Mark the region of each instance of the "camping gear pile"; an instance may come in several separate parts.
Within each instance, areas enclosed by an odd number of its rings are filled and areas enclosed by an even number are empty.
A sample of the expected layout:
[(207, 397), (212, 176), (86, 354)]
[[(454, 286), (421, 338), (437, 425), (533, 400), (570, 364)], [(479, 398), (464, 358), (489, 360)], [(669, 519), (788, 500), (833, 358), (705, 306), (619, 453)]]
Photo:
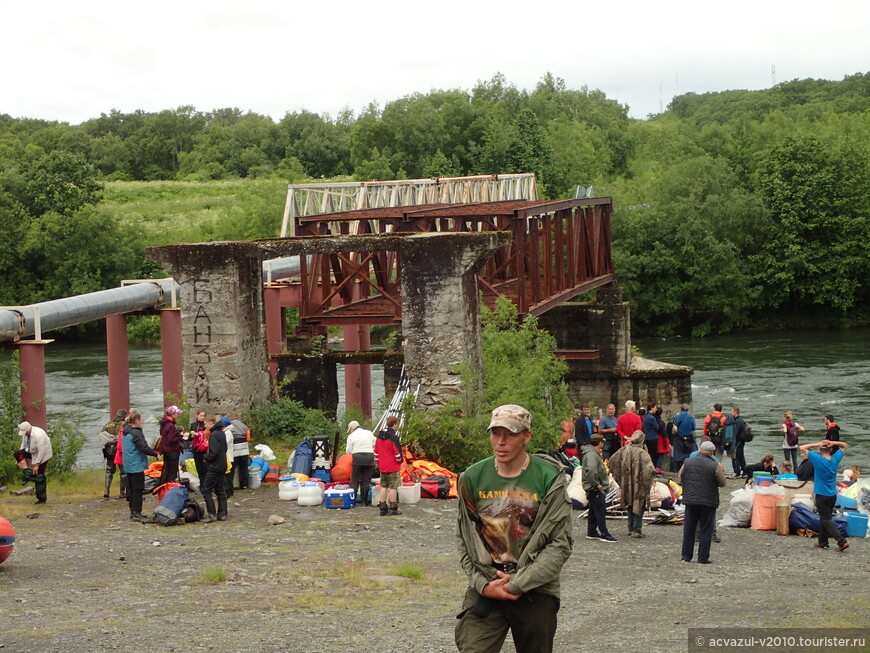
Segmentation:
[[(781, 535), (795, 534), (815, 538), (820, 530), (820, 518), (814, 510), (814, 489), (812, 481), (800, 481), (788, 478), (772, 477), (768, 475), (754, 476), (753, 481), (731, 493), (731, 501), (725, 515), (717, 524), (722, 527), (750, 527), (755, 530), (774, 530)], [(858, 483), (840, 489), (836, 503), (838, 510), (834, 516), (834, 522), (844, 537), (866, 537), (868, 520), (870, 516), (870, 483)]]
[[(329, 468), (328, 443), (319, 443), (306, 436), (291, 455), (287, 464), (292, 473), (279, 477), (279, 498), (283, 500), (295, 500), (301, 505), (322, 505), (328, 509), (345, 509), (353, 507), (358, 499), (347, 484), (351, 478), (352, 456), (348, 454), (341, 455)], [(399, 503), (408, 504), (418, 503), (421, 498), (444, 499), (457, 498), (457, 474), (435, 462), (416, 458), (405, 446), (400, 474), (403, 484), (398, 490)], [(370, 488), (373, 498), (380, 490), (379, 479), (374, 478)]]
[(190, 496), (190, 491), (187, 483), (168, 482), (155, 487), (151, 492), (158, 497), (158, 505), (153, 509), (152, 518), (155, 523), (165, 526), (181, 525), (201, 520), (205, 513), (203, 506)]
[[(674, 481), (657, 476), (650, 491), (650, 510), (646, 511), (643, 516), (644, 523), (655, 524), (682, 524), (684, 509), (679, 500), (682, 493), (682, 487)], [(586, 516), (587, 498), (582, 485), (582, 467), (576, 467), (571, 475), (567, 489), (567, 493), (575, 509), (585, 511), (579, 515), (581, 519)], [(618, 485), (611, 475), (609, 478), (611, 483), (610, 488), (605, 498), (605, 506), (607, 519), (628, 519), (628, 512), (620, 508), (620, 491)]]

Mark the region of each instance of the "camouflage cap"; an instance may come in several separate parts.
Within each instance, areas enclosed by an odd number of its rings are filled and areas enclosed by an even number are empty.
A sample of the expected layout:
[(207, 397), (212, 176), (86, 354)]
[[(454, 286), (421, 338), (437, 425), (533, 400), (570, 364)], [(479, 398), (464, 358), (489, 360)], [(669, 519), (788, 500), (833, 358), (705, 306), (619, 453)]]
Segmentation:
[(510, 404), (497, 407), (492, 412), (488, 431), (495, 427), (503, 427), (514, 433), (518, 433), (529, 430), (531, 426), (531, 416), (528, 410), (518, 405)]

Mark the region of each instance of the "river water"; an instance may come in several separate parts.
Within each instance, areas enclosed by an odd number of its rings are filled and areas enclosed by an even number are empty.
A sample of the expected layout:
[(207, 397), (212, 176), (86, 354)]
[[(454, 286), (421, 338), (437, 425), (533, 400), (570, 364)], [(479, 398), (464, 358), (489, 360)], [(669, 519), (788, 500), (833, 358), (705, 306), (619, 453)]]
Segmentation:
[[(746, 446), (747, 461), (756, 463), (764, 453), (771, 452), (781, 461), (781, 413), (790, 409), (806, 430), (802, 442), (820, 440), (824, 432), (824, 414), (832, 413), (841, 427), (843, 439), (850, 445), (845, 462), (848, 466), (858, 464), (870, 476), (870, 437), (867, 430), (868, 412), (861, 403), (870, 396), (870, 328), (841, 331), (820, 331), (757, 333), (703, 338), (638, 339), (634, 341), (646, 358), (693, 366), (693, 413), (700, 424), (715, 402), (721, 402), (727, 411), (736, 404), (757, 437)], [(102, 344), (52, 344), (46, 350), (46, 380), (49, 418), (65, 412), (79, 414), (87, 441), (80, 458), (80, 466), (95, 466), (102, 460), (97, 435), (102, 425), (109, 419), (106, 351)], [(146, 437), (155, 441), (162, 409), (160, 349), (130, 346), (131, 394), (133, 406), (143, 413)], [(373, 404), (384, 395), (382, 366), (373, 366)], [(343, 409), (343, 368), (339, 366), (340, 413)]]
[[(98, 467), (103, 461), (98, 435), (103, 425), (109, 421), (108, 400), (107, 354), (104, 344), (68, 344), (55, 342), (48, 346), (45, 352), (47, 412), (49, 420), (66, 413), (81, 418), (81, 428), (87, 439), (79, 458), (79, 467)], [(131, 405), (143, 414), (143, 429), (147, 440), (152, 444), (157, 440), (159, 419), (163, 414), (161, 353), (159, 347), (138, 347), (130, 344), (129, 355)], [(384, 394), (382, 365), (372, 365), (372, 402), (375, 413)], [(338, 364), (339, 414), (344, 410), (344, 367)], [(178, 421), (186, 426), (189, 422), (189, 415), (185, 415)]]
[(824, 415), (830, 413), (841, 428), (841, 438), (849, 444), (843, 466), (861, 466), (863, 475), (870, 476), (870, 437), (867, 426), (870, 414), (863, 404), (870, 394), (870, 329), (863, 329), (738, 334), (700, 339), (680, 338), (634, 340), (644, 357), (693, 367), (693, 413), (699, 426), (716, 402), (722, 403), (726, 415), (735, 404), (757, 437), (745, 446), (747, 462), (758, 462), (763, 454), (772, 452), (778, 462), (783, 459), (781, 426), (783, 414), (787, 409), (794, 413), (796, 421), (807, 429), (801, 436), (801, 443), (819, 441), (825, 433)]

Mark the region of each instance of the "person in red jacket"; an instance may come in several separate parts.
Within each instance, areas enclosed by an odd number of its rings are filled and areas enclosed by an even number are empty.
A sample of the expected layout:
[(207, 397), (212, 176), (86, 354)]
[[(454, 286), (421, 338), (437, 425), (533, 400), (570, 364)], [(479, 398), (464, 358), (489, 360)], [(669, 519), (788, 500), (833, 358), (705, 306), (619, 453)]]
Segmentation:
[[(394, 428), (398, 423), (398, 419), (394, 416), (389, 416), (386, 421), (386, 427), (378, 433), (375, 444), (375, 454), (380, 474), (380, 495), (378, 507), (380, 516), (402, 514), (398, 509), (398, 489), (400, 481), (399, 474), (402, 460), (400, 440)], [(389, 499), (389, 509), (387, 504)]]
[(633, 433), (638, 430), (642, 430), (642, 421), (640, 417), (637, 413), (636, 404), (632, 399), (625, 402), (625, 412), (617, 419), (617, 434), (621, 437), (622, 446), (626, 446)]

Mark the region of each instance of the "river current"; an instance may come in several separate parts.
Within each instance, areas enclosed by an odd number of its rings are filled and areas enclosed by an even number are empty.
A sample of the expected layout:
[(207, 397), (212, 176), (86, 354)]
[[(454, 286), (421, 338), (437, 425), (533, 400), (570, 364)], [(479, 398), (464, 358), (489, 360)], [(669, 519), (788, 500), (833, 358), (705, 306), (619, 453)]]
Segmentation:
[[(870, 394), (870, 328), (841, 331), (819, 331), (756, 333), (703, 338), (635, 339), (635, 343), (646, 358), (693, 366), (693, 413), (700, 424), (715, 402), (721, 402), (727, 411), (736, 404), (757, 437), (746, 448), (748, 462), (757, 462), (764, 453), (773, 453), (778, 461), (782, 459), (780, 426), (783, 412), (790, 409), (806, 429), (801, 442), (820, 440), (824, 433), (824, 415), (831, 412), (842, 429), (842, 438), (850, 444), (844, 464), (861, 466), (864, 474), (870, 476), (870, 436), (867, 429), (868, 413), (863, 404)], [(52, 343), (46, 350), (46, 380), (49, 418), (65, 412), (80, 415), (87, 440), (79, 460), (81, 466), (96, 466), (102, 461), (97, 434), (109, 417), (106, 351), (104, 345)], [(156, 439), (158, 419), (162, 413), (160, 348), (130, 346), (131, 403), (144, 414), (144, 430), (150, 442)], [(373, 404), (383, 396), (382, 368), (373, 366)], [(339, 366), (340, 413), (343, 408), (343, 369)]]
[(703, 338), (636, 339), (634, 343), (645, 357), (672, 363), (692, 366), (693, 412), (699, 427), (716, 402), (722, 403), (724, 413), (736, 404), (757, 437), (745, 446), (747, 462), (757, 462), (766, 453), (773, 453), (778, 463), (783, 459), (781, 426), (784, 411), (792, 411), (797, 422), (807, 429), (801, 436), (801, 443), (814, 442), (822, 439), (825, 431), (824, 414), (832, 414), (841, 428), (841, 438), (850, 445), (842, 466), (860, 465), (863, 476), (870, 476), (870, 437), (867, 424), (870, 413), (863, 403), (870, 395), (870, 329), (857, 329), (743, 334)]
[[(48, 346), (45, 357), (47, 410), (49, 420), (66, 413), (81, 418), (81, 428), (87, 438), (79, 458), (79, 467), (94, 467), (102, 464), (103, 460), (98, 435), (103, 425), (109, 421), (108, 399), (107, 354), (103, 344), (75, 344), (53, 343)], [(163, 415), (161, 353), (159, 347), (138, 347), (131, 344), (129, 352), (131, 406), (143, 414), (143, 429), (147, 440), (152, 444), (156, 441), (159, 430), (159, 419)], [(372, 365), (372, 401), (375, 412), (384, 394), (382, 365)], [(344, 367), (338, 364), (339, 415), (344, 410)], [(190, 415), (183, 415), (178, 422), (186, 427), (190, 421)]]

